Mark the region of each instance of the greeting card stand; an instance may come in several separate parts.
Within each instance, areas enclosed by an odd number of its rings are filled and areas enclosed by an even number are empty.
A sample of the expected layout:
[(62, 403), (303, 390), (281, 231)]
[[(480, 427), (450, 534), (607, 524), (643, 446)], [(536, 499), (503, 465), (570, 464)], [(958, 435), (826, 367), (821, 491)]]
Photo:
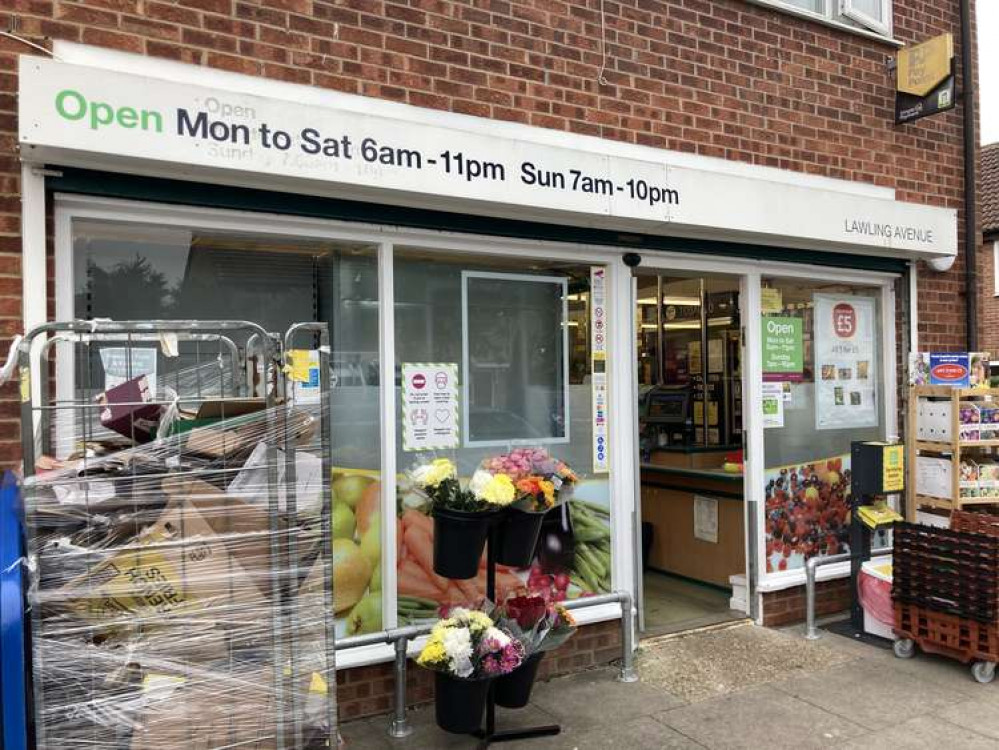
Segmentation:
[[(474, 735), (481, 740), (478, 747), (482, 750), (488, 748), (490, 744), (558, 735), (561, 731), (560, 725), (556, 724), (522, 728), (513, 730), (497, 731), (495, 719), (495, 681), (489, 686), (487, 699), (485, 727), (477, 731)], [(490, 528), (487, 544), (487, 599), (492, 602), (496, 602), (495, 579), (495, 552), (497, 545), (497, 523), (492, 523)]]

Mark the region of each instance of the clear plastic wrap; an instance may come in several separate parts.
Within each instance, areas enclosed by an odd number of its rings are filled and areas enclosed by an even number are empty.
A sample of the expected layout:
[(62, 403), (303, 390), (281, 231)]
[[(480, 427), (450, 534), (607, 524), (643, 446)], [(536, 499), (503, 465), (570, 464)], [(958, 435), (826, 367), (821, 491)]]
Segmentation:
[(335, 746), (335, 679), (332, 620), (333, 614), (328, 437), (323, 439), (320, 403), (270, 406), (237, 401), (239, 416), (227, 418), (224, 398), (210, 418), (201, 413), (192, 430), (181, 420), (167, 437), (106, 454), (94, 443), (80, 456), (37, 465), (56, 467), (25, 480), (34, 708), (38, 747), (62, 750), (142, 750), (303, 749)]

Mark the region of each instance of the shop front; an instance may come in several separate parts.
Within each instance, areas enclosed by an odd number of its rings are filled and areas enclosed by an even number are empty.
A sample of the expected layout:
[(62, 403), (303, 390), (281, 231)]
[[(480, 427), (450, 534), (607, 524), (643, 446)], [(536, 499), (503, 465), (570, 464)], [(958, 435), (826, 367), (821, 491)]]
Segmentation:
[[(907, 339), (905, 304), (913, 260), (952, 256), (957, 249), (954, 211), (897, 202), (892, 191), (444, 113), (64, 44), (60, 62), (21, 58), (20, 137), (25, 187), (24, 282), (27, 329), (46, 319), (46, 242), (54, 244), (54, 319), (245, 319), (277, 332), (302, 319), (326, 322), (330, 328), (336, 632), (341, 638), (431, 620), (440, 604), (474, 601), (484, 594), (483, 575), (455, 586), (431, 575), (432, 527), (410, 474), (432, 458), (450, 458), (466, 480), (480, 468), (503, 467), (528, 475), (549, 465), (574, 478), (559, 507), (547, 514), (530, 564), (501, 568), (496, 593), (541, 589), (561, 600), (621, 590), (633, 593), (650, 634), (735, 616), (765, 619), (765, 593), (801, 585), (806, 558), (843, 549), (850, 441), (897, 436), (897, 346)], [(64, 399), (103, 389), (108, 369), (60, 349), (54, 389)], [(373, 646), (337, 655), (340, 669), (390, 659), (390, 647)], [(619, 604), (577, 609), (582, 624), (619, 618)], [(155, 349), (129, 366), (155, 375), (159, 355)], [(55, 450), (71, 450), (79, 425), (67, 424)], [(690, 609), (691, 585), (707, 591), (704, 610)]]

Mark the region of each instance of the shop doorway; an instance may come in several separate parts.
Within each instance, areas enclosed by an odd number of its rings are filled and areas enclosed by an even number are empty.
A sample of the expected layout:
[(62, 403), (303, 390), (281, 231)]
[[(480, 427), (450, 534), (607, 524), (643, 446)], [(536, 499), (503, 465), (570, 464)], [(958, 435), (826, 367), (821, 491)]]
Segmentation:
[(717, 624), (746, 617), (746, 518), (743, 474), (744, 444), (742, 329), (739, 276), (685, 274), (674, 271), (636, 269), (635, 286), (636, 341), (641, 499), (641, 622), (643, 636), (650, 637)]

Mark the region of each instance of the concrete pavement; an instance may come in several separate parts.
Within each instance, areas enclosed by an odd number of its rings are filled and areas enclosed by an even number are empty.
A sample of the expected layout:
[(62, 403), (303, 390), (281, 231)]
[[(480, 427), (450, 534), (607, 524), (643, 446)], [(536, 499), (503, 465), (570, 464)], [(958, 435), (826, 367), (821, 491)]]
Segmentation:
[[(965, 665), (920, 653), (912, 660), (899, 660), (889, 651), (825, 632), (819, 642), (804, 641), (801, 629), (776, 631), (745, 625), (644, 643), (638, 664), (642, 681), (633, 685), (617, 683), (614, 669), (601, 669), (562, 678), (536, 686), (531, 706), (521, 711), (498, 710), (498, 729), (560, 722), (563, 732), (556, 737), (502, 744), (510, 750), (686, 749), (774, 749), (841, 748), (848, 750), (902, 749), (999, 749), (999, 680), (989, 685), (976, 684)], [(391, 740), (385, 735), (386, 719), (381, 717), (342, 726), (348, 750), (451, 748), (476, 748), (474, 738), (446, 734), (435, 726), (432, 705), (411, 712), (415, 733), (405, 740)]]

